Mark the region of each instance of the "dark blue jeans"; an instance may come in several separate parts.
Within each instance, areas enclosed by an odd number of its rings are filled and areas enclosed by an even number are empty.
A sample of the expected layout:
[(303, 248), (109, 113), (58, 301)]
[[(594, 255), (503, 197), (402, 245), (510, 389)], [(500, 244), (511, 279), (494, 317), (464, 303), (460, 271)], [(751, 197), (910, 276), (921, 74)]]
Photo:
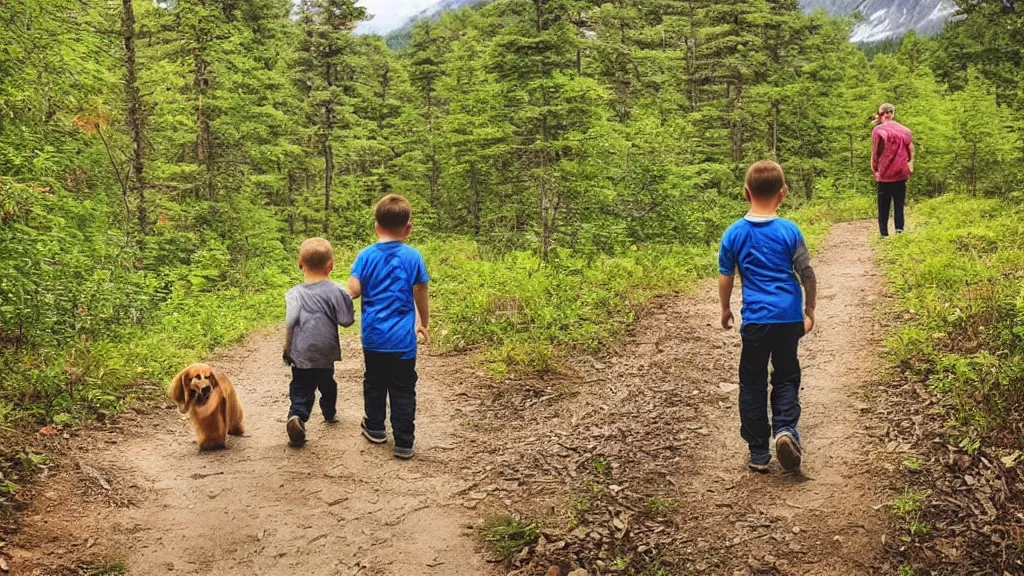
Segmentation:
[(390, 400), (392, 430), (396, 448), (412, 448), (414, 442), (417, 374), (415, 370), (416, 358), (402, 359), (402, 353), (377, 352), (364, 350), (365, 369), (364, 380), (364, 406), (367, 430), (378, 432), (384, 432), (388, 400)]
[(337, 385), (333, 377), (335, 369), (304, 369), (292, 367), (292, 378), (289, 391), (291, 403), (288, 417), (299, 416), (303, 422), (308, 421), (314, 404), (316, 389), (321, 392), (320, 407), (325, 419), (330, 419), (336, 415)]
[(879, 230), (882, 237), (888, 236), (888, 225), (890, 206), (892, 204), (894, 225), (898, 234), (904, 230), (904, 210), (906, 195), (906, 180), (897, 182), (877, 182), (878, 216)]
[[(801, 381), (801, 372), (797, 354), (799, 340), (804, 334), (803, 322), (782, 324), (745, 324), (741, 327), (742, 349), (739, 370), (739, 407), (742, 437), (748, 444), (752, 460), (758, 463), (767, 463), (770, 459), (770, 440), (773, 432), (790, 431), (799, 440), (796, 430), (800, 415), (799, 392)], [(769, 360), (774, 368), (771, 377), (771, 395), (772, 420), (770, 426), (767, 411), (768, 400), (768, 368)]]

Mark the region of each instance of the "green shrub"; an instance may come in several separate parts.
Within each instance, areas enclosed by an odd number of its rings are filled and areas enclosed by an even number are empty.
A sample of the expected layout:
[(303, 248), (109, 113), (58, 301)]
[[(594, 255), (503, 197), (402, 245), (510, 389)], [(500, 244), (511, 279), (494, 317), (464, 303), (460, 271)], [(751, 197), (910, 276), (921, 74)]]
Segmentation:
[(883, 246), (882, 261), (897, 299), (890, 313), (901, 321), (886, 342), (893, 364), (913, 378), (920, 379), (948, 400), (955, 432), (963, 448), (973, 452), (982, 441), (1020, 445), (1022, 440), (1009, 433), (1008, 426), (1024, 406), (1024, 269), (1024, 210), (1020, 206), (991, 199), (944, 196), (916, 206), (909, 233), (887, 239)]

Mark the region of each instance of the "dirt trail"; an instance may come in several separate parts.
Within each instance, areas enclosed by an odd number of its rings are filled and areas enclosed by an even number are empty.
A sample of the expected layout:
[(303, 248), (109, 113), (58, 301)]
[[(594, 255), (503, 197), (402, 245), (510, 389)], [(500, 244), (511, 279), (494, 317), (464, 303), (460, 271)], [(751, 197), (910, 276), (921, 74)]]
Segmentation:
[[(577, 363), (578, 380), (544, 379), (504, 388), (480, 405), (495, 418), (514, 412), (521, 421), (512, 434), (487, 446), (499, 464), (490, 479), (515, 478), (519, 485), (502, 496), (528, 515), (547, 516), (553, 507), (564, 520), (565, 534), (553, 535), (561, 549), (543, 551), (521, 571), (529, 575), (548, 562), (584, 559), (596, 566), (638, 565), (648, 569), (652, 562), (675, 573), (728, 574), (862, 575), (880, 571), (884, 516), (872, 508), (886, 501), (871, 453), (878, 448), (860, 394), (875, 379), (881, 343), (874, 313), (884, 281), (875, 266), (870, 222), (835, 225), (824, 248), (813, 259), (820, 286), (816, 330), (800, 343), (803, 374), (801, 431), (805, 453), (802, 477), (782, 474), (777, 465), (770, 476), (746, 471), (746, 447), (739, 436), (736, 377), (741, 342), (737, 333), (720, 329), (716, 283), (708, 282), (692, 297), (660, 299), (641, 319), (616, 355)], [(479, 444), (494, 435), (483, 430)]]
[[(739, 437), (735, 381), (739, 350), (739, 335), (719, 329), (717, 295), (710, 281), (691, 297), (664, 298), (647, 311), (614, 355), (600, 359), (577, 358), (571, 374), (500, 384), (483, 381), (465, 357), (423, 355), (420, 368), (417, 460), (399, 463), (384, 448), (367, 445), (358, 435), (361, 357), (355, 339), (345, 339), (344, 361), (337, 371), (341, 425), (320, 424), (318, 409), (309, 427), (310, 441), (305, 450), (288, 449), (283, 428), (287, 401), (287, 370), (278, 362), (280, 333), (261, 334), (211, 360), (231, 374), (246, 409), (248, 434), (217, 454), (197, 454), (186, 423), (166, 407), (124, 419), (118, 428), (83, 435), (76, 458), (89, 468), (67, 464), (43, 485), (8, 553), (21, 574), (66, 574), (52, 566), (74, 566), (90, 558), (119, 555), (135, 574), (254, 574), (487, 575), (507, 572), (488, 563), (468, 522), (507, 509), (546, 520), (545, 545), (519, 558), (520, 574), (543, 574), (548, 563), (582, 564), (592, 570), (628, 565), (639, 572), (658, 562), (671, 574), (863, 575), (882, 571), (883, 513), (871, 509), (886, 500), (870, 457), (876, 446), (861, 393), (877, 373), (880, 337), (873, 312), (884, 286), (870, 247), (870, 223), (838, 224), (814, 262), (821, 287), (815, 333), (802, 340), (804, 476), (752, 474), (745, 469), (746, 448)], [(103, 490), (92, 469), (112, 485)]]

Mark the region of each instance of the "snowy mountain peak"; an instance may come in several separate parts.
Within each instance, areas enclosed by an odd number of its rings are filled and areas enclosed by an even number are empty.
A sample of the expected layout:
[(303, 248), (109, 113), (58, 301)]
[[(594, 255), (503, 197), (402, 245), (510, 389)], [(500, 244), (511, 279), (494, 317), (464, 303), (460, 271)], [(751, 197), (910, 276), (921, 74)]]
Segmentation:
[(864, 20), (857, 24), (851, 37), (851, 41), (857, 43), (870, 43), (901, 36), (911, 30), (926, 35), (934, 34), (941, 30), (947, 20), (956, 13), (957, 7), (952, 0), (800, 0), (801, 7), (808, 12), (822, 7), (832, 16), (843, 16), (858, 12), (864, 16)]

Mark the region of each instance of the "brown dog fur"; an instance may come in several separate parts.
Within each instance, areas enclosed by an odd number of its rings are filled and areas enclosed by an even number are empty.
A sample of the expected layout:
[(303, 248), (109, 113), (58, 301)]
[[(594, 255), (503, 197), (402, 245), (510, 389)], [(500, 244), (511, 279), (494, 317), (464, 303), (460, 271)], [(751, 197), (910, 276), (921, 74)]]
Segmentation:
[(169, 397), (178, 404), (179, 410), (183, 413), (187, 413), (192, 424), (200, 450), (208, 450), (224, 448), (227, 434), (239, 436), (244, 433), (243, 412), (233, 386), (228, 378), (222, 373), (205, 364), (195, 363), (182, 370), (172, 381), (168, 391)]

